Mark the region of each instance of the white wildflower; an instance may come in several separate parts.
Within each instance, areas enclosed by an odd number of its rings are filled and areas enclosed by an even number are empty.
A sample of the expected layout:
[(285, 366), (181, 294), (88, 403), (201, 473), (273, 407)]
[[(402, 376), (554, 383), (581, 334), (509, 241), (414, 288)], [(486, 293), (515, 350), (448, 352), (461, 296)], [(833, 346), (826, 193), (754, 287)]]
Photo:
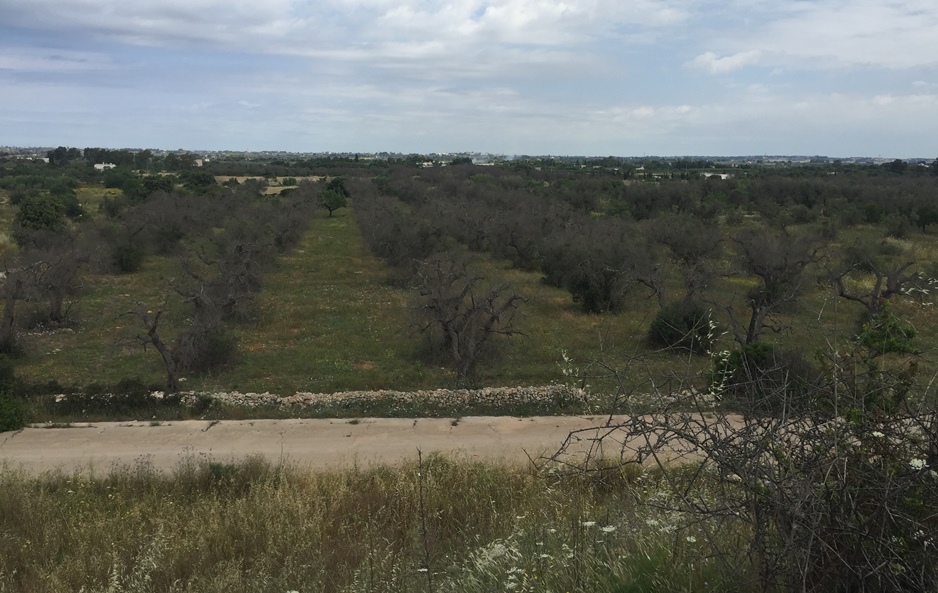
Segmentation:
[(612, 525), (606, 525), (608, 526), (604, 526), (600, 529), (605, 533), (610, 533), (615, 531), (616, 527)]
[(881, 438), (885, 437), (884, 433), (883, 433), (879, 431), (874, 431), (870, 434), (874, 437), (877, 438)]
[(910, 468), (917, 471), (922, 470), (928, 467), (926, 460), (922, 459), (914, 458), (909, 461)]
[(590, 528), (595, 526), (597, 522), (593, 521), (585, 521), (580, 524), (584, 527)]
[(685, 538), (688, 543), (696, 543), (697, 540), (696, 537), (692, 536), (688, 536)]

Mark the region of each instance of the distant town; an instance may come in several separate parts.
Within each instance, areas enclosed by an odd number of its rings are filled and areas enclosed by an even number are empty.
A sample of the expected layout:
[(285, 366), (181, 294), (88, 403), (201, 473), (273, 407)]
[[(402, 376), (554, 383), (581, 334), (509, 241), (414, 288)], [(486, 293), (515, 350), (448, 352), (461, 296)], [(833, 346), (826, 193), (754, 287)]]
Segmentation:
[[(726, 156), (704, 155), (652, 155), (630, 156), (564, 155), (510, 155), (481, 152), (435, 152), (419, 154), (415, 153), (381, 152), (327, 152), (251, 151), (215, 150), (119, 148), (134, 153), (146, 150), (156, 157), (164, 157), (171, 154), (196, 154), (203, 163), (214, 160), (262, 160), (326, 158), (363, 160), (363, 161), (418, 160), (428, 165), (437, 164), (447, 164), (454, 161), (469, 162), (477, 165), (494, 164), (515, 161), (536, 161), (572, 164), (578, 162), (585, 166), (600, 161), (610, 164), (614, 163), (636, 165), (646, 162), (662, 163), (692, 161), (712, 163), (711, 166), (736, 167), (747, 165), (780, 166), (791, 166), (829, 163), (833, 164), (880, 165), (898, 160), (894, 157), (868, 156), (834, 157), (819, 155), (738, 155)], [(47, 158), (47, 153), (56, 147), (40, 147), (0, 146), (0, 155), (24, 158)], [(911, 165), (928, 165), (934, 161), (934, 157), (918, 157), (906, 159), (899, 159)]]

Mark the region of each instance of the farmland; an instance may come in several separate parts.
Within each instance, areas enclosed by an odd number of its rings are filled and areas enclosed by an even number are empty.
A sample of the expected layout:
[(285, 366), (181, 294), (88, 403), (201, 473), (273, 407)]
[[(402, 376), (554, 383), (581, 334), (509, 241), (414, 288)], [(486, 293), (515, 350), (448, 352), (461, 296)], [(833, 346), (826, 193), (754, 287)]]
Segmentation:
[[(617, 164), (518, 162), (494, 167), (338, 160), (331, 162), (232, 163), (148, 173), (120, 170), (93, 174), (86, 164), (2, 163), (4, 288), (0, 417), (11, 429), (31, 421), (69, 431), (75, 421), (145, 419), (158, 429), (162, 422), (309, 415), (356, 421), (367, 416), (441, 416), (457, 427), (461, 416), (592, 413), (608, 437), (577, 440), (590, 454), (571, 464), (562, 456), (533, 459), (527, 468), (417, 453), (407, 463), (311, 471), (259, 458), (234, 462), (190, 457), (168, 472), (144, 462), (103, 473), (51, 473), (38, 477), (0, 466), (0, 591), (106, 590), (111, 591), (461, 591), (844, 590), (932, 590), (937, 578), (929, 558), (935, 535), (934, 422), (938, 213), (933, 200), (938, 177), (927, 167), (805, 165), (787, 170), (741, 169), (715, 179), (685, 166), (679, 176)], [(473, 388), (552, 385), (580, 395), (527, 403), (505, 396), (492, 405), (473, 400)], [(317, 401), (304, 409), (210, 398), (214, 392), (257, 393), (243, 401)], [(394, 405), (379, 406), (360, 396), (331, 393), (394, 389)], [(690, 463), (670, 464), (665, 454), (691, 443), (702, 453)], [(640, 445), (619, 457), (615, 433)], [(407, 396), (431, 391), (459, 402)]]

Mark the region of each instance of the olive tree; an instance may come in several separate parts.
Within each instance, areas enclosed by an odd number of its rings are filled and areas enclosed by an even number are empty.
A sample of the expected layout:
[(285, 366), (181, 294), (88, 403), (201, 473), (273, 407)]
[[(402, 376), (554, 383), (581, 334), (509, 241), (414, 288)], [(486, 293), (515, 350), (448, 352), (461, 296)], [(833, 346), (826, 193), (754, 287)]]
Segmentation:
[(741, 232), (734, 240), (740, 263), (744, 272), (755, 278), (757, 284), (746, 293), (748, 320), (739, 317), (731, 305), (721, 305), (729, 316), (733, 337), (740, 346), (744, 347), (757, 341), (766, 328), (777, 332), (783, 330), (782, 325), (768, 321), (781, 307), (796, 300), (805, 286), (805, 271), (808, 266), (819, 261), (824, 245), (818, 238), (807, 234), (794, 234), (784, 231), (773, 233), (765, 230)]
[(896, 296), (926, 295), (934, 280), (926, 279), (924, 275), (917, 267), (918, 261), (913, 252), (890, 240), (857, 242), (848, 247), (836, 268), (827, 269), (839, 296), (847, 300), (861, 304), (869, 314), (881, 313), (889, 300)]
[(479, 361), (493, 349), (495, 336), (511, 336), (521, 333), (514, 327), (518, 308), (525, 299), (514, 291), (509, 284), (487, 285), (484, 277), (474, 272), (464, 259), (441, 256), (432, 258), (419, 266), (416, 280), (418, 329), (427, 336), (436, 352), (453, 365), (460, 380), (470, 382), (474, 380)]

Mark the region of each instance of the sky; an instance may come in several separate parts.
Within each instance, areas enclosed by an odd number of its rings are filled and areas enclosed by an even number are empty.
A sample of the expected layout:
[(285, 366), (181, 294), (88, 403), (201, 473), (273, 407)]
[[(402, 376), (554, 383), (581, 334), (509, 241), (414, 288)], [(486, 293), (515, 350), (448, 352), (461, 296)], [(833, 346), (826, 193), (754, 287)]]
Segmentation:
[(269, 0), (0, 0), (0, 145), (312, 152), (477, 152), (538, 155), (810, 155), (938, 158), (938, 1), (927, 0)]

